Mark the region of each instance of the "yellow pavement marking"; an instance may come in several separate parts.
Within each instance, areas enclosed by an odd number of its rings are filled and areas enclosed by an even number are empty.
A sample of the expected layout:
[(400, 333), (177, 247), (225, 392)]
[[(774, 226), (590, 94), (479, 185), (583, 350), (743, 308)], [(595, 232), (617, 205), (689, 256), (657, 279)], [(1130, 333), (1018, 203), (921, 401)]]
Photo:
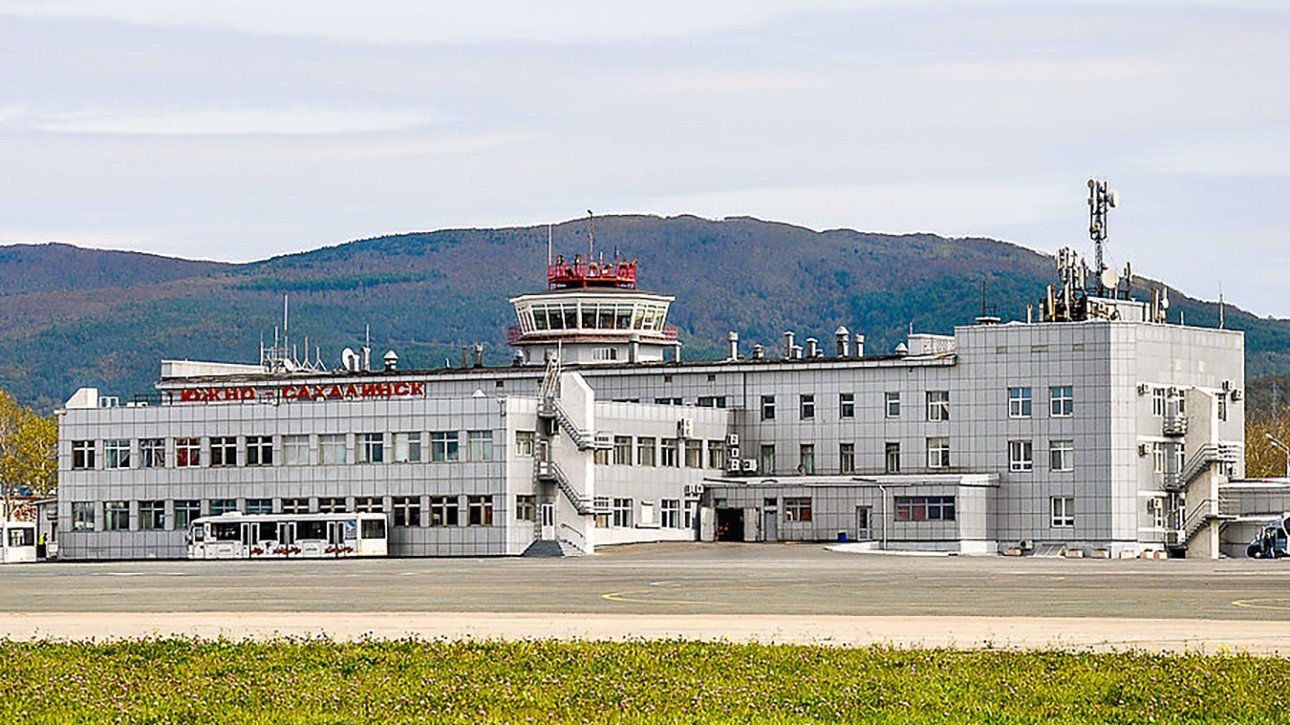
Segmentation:
[(636, 598), (627, 595), (650, 595), (652, 590), (634, 589), (604, 594), (600, 598), (607, 601), (623, 603), (668, 604), (715, 606), (729, 606), (725, 603), (705, 601), (660, 599), (656, 598)]
[(1232, 605), (1238, 607), (1254, 609), (1273, 610), (1281, 611), (1284, 610), (1290, 611), (1290, 598), (1255, 598), (1257, 599), (1239, 600), (1233, 601)]

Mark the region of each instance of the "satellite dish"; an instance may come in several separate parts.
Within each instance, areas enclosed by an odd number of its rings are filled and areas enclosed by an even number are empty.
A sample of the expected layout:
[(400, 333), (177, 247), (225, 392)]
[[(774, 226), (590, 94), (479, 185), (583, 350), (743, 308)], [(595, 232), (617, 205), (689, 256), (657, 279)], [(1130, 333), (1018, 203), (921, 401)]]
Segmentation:
[(342, 365), (345, 370), (352, 372), (357, 371), (359, 363), (358, 354), (352, 349), (347, 347), (342, 351)]
[(1120, 280), (1120, 278), (1116, 271), (1108, 267), (1107, 269), (1103, 270), (1100, 276), (1100, 281), (1103, 287), (1109, 289), (1116, 289)]
[(1110, 207), (1118, 207), (1119, 201), (1119, 197), (1118, 190), (1111, 189), (1108, 193), (1107, 199)]

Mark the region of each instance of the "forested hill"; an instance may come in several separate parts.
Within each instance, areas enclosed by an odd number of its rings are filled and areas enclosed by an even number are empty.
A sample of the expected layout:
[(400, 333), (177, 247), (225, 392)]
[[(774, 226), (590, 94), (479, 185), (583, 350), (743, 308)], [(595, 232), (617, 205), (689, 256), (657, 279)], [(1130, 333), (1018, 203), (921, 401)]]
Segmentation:
[[(149, 390), (163, 357), (253, 362), (261, 340), (280, 322), (283, 293), (291, 295), (293, 339), (320, 346), (326, 363), (339, 366), (339, 350), (360, 340), (369, 324), (375, 349), (399, 351), (402, 367), (435, 367), (457, 357), (460, 344), (485, 342), (492, 361), (506, 361), (504, 327), (515, 320), (507, 297), (544, 288), (547, 227), (453, 230), (378, 237), (237, 266), (53, 245), (0, 247), (0, 386), (26, 403), (48, 410), (61, 404), (77, 387), (91, 385), (124, 397)], [(678, 325), (688, 358), (722, 355), (726, 331), (738, 330), (744, 343), (779, 344), (784, 329), (830, 341), (838, 324), (866, 334), (868, 351), (890, 351), (908, 330), (950, 332), (954, 325), (970, 323), (981, 311), (982, 281), (986, 281), (987, 303), (1006, 319), (1024, 319), (1027, 304), (1037, 301), (1054, 275), (1053, 258), (991, 239), (948, 239), (929, 234), (888, 235), (839, 230), (821, 232), (743, 217), (714, 221), (693, 217), (615, 216), (596, 219), (596, 250), (639, 258), (641, 287), (677, 296), (670, 321)], [(1290, 371), (1290, 320), (1266, 320), (1228, 308), (1227, 326), (1246, 331), (1248, 375)], [(1189, 324), (1214, 325), (1217, 309), (1171, 290), (1171, 318), (1182, 312)], [(586, 221), (578, 219), (553, 228), (556, 251), (571, 254), (586, 249)], [(1149, 271), (1152, 261), (1138, 259), (1136, 267)]]

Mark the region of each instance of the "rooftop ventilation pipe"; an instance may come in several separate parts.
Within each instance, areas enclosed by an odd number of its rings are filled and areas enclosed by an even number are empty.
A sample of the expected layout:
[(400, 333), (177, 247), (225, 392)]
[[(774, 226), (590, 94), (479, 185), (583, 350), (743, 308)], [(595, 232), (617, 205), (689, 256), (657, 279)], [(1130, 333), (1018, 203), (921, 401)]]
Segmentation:
[(738, 333), (734, 331), (730, 331), (727, 336), (728, 346), (728, 355), (727, 360), (732, 361), (738, 360), (738, 347), (739, 337)]
[(792, 345), (790, 352), (790, 359), (798, 360), (802, 358), (802, 354), (803, 350), (802, 346), (798, 345)]
[(854, 336), (854, 353), (855, 357), (859, 358), (864, 356), (864, 351), (865, 335), (857, 332)]
[(794, 341), (795, 339), (794, 332), (790, 331), (785, 331), (783, 335), (785, 339), (785, 359), (793, 359), (793, 351), (795, 347)]
[(474, 345), (474, 367), (483, 367), (483, 356), (484, 348), (483, 344), (478, 343)]
[(836, 347), (836, 353), (838, 357), (843, 358), (849, 357), (850, 353), (849, 336), (849, 331), (845, 326), (841, 326), (835, 331)]
[(397, 370), (398, 356), (392, 349), (384, 355), (383, 360), (386, 372)]
[(818, 346), (818, 340), (812, 337), (807, 339), (807, 358), (815, 358), (819, 356), (820, 352)]
[(754, 343), (752, 350), (752, 359), (757, 360), (762, 360), (764, 357), (764, 347), (759, 343)]

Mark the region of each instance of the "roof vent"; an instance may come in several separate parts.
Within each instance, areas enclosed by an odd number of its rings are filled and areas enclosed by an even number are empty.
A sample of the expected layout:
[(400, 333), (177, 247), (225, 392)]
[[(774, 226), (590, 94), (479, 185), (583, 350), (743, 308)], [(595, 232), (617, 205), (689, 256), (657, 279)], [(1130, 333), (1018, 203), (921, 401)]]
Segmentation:
[(384, 355), (383, 360), (386, 371), (395, 371), (397, 368), (398, 360), (398, 356), (392, 349)]

